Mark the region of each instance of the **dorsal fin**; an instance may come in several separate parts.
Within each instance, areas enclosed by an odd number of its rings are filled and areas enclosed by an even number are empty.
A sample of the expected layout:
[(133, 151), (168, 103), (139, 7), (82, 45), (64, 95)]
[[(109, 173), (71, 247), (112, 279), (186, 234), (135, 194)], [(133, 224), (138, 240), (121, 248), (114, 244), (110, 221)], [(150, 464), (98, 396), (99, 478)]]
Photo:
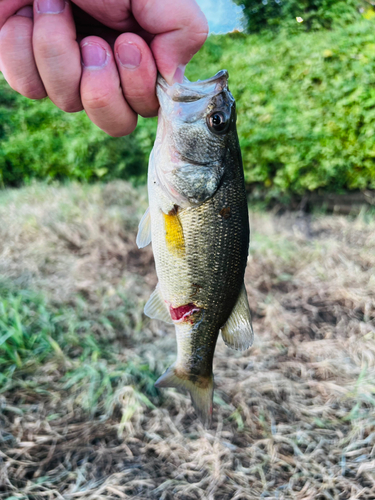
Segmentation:
[(249, 307), (246, 290), (244, 284), (243, 285), (240, 294), (230, 316), (225, 324), (221, 329), (222, 337), (226, 345), (231, 348), (242, 351), (247, 349), (253, 344), (254, 335), (252, 326), (250, 309)]

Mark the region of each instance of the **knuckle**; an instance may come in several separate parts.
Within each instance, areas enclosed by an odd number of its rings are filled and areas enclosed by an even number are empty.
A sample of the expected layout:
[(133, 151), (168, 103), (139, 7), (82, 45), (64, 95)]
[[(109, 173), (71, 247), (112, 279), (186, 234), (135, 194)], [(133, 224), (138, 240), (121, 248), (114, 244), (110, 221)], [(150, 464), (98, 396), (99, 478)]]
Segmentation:
[(112, 98), (110, 92), (86, 92), (83, 98), (85, 107), (94, 110), (100, 110), (109, 106), (111, 102)]
[(28, 75), (21, 76), (9, 75), (7, 81), (11, 88), (20, 94), (27, 98), (36, 100), (43, 99), (47, 95), (44, 88), (42, 83), (40, 82), (38, 78), (33, 78)]
[(53, 59), (58, 58), (65, 55), (66, 52), (65, 47), (66, 46), (65, 41), (60, 35), (56, 34), (52, 36), (48, 36), (48, 33), (35, 33), (33, 39), (33, 44), (36, 52), (39, 57), (43, 59)]
[(147, 103), (155, 101), (156, 103), (156, 92), (155, 88), (156, 82), (156, 75), (151, 77), (149, 74), (145, 74), (141, 72), (132, 80), (126, 76), (124, 80), (122, 80), (122, 86), (123, 92), (126, 98), (143, 101)]
[(154, 98), (150, 99), (144, 95), (139, 96), (130, 95), (126, 94), (126, 99), (131, 107), (135, 112), (143, 117), (152, 117), (156, 116), (158, 111), (159, 105), (158, 101)]
[(32, 20), (19, 16), (18, 19), (16, 15), (16, 17), (12, 17), (7, 20), (1, 29), (0, 39), (6, 39), (19, 41), (25, 38), (30, 38), (31, 33), (32, 29)]
[(157, 115), (159, 104), (154, 93), (142, 93), (134, 91), (135, 92), (126, 92), (125, 96), (126, 100), (135, 112), (143, 117), (153, 117)]
[(83, 107), (82, 107), (81, 103), (73, 102), (64, 102), (66, 103), (61, 103), (58, 107), (65, 112), (70, 113), (75, 113), (81, 111), (82, 111)]
[(45, 98), (47, 95), (43, 87), (39, 84), (40, 85), (35, 85), (29, 84), (17, 90), (18, 92), (29, 99), (38, 100)]
[(124, 90), (124, 95), (127, 102), (133, 107), (133, 105), (138, 105), (140, 104), (144, 106), (142, 107), (149, 107), (149, 102), (151, 99), (149, 98), (149, 94), (146, 92), (139, 91), (135, 90), (126, 89), (126, 93)]

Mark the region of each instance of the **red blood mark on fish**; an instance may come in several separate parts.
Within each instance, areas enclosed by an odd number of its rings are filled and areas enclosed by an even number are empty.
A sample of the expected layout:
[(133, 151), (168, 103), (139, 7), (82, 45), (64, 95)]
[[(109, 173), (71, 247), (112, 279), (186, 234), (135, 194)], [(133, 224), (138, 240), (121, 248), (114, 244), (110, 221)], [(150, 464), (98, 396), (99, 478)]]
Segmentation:
[(170, 305), (170, 312), (172, 320), (178, 322), (182, 322), (188, 320), (189, 316), (191, 316), (194, 312), (198, 312), (201, 310), (194, 303), (190, 303), (185, 305), (174, 308)]

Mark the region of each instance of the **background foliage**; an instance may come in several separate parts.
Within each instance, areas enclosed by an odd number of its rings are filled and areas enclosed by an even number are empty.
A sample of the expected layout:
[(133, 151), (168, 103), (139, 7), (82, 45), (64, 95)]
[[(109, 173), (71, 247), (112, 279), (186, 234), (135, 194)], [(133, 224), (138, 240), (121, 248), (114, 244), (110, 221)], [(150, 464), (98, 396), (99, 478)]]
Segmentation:
[(244, 163), (246, 181), (250, 186), (258, 185), (274, 193), (285, 192), (301, 193), (323, 188), (329, 191), (338, 191), (349, 189), (375, 188), (375, 152), (374, 143), (375, 121), (375, 48), (372, 23), (365, 21), (347, 27), (329, 31), (288, 35), (281, 33), (276, 37), (261, 35), (211, 38), (196, 63), (192, 76), (206, 77), (220, 67), (227, 67), (230, 75), (230, 87), (238, 102), (238, 128)]
[[(238, 33), (221, 36), (211, 36), (205, 46), (189, 65), (187, 74), (190, 79), (207, 78), (222, 68), (229, 69), (231, 90), (237, 100), (239, 136), (244, 160), (245, 175), (248, 188), (272, 196), (279, 196), (284, 193), (301, 195), (305, 192), (319, 190), (334, 192), (375, 188), (375, 48), (372, 19), (362, 19), (356, 23), (327, 30), (293, 33), (283, 29), (276, 34), (271, 31), (250, 35)], [(135, 132), (130, 136), (120, 139), (111, 138), (91, 124), (84, 113), (69, 115), (61, 112), (48, 101), (33, 102), (16, 95), (1, 79), (0, 84), (0, 181), (2, 185), (17, 185), (34, 179), (75, 179), (87, 181), (120, 178), (144, 182), (148, 157), (153, 143), (156, 121), (141, 119)]]
[(31, 101), (17, 94), (9, 88), (2, 78), (0, 84), (0, 184), (14, 186), (32, 179), (76, 179), (84, 181), (102, 179), (108, 180), (116, 178), (145, 180), (147, 169), (147, 156), (152, 146), (154, 123), (141, 119), (136, 132), (129, 136), (119, 139), (109, 137), (90, 122), (84, 113), (70, 114), (63, 113), (48, 100), (38, 101)]
[[(274, 29), (281, 26), (290, 28), (288, 30), (309, 30), (313, 29), (330, 28), (335, 24), (344, 24), (351, 23), (360, 17), (360, 10), (370, 6), (366, 0), (236, 0), (236, 2), (244, 8), (244, 12), (248, 25), (249, 32), (254, 33), (266, 29)], [(300, 25), (296, 24), (296, 17), (301, 17), (303, 20)]]

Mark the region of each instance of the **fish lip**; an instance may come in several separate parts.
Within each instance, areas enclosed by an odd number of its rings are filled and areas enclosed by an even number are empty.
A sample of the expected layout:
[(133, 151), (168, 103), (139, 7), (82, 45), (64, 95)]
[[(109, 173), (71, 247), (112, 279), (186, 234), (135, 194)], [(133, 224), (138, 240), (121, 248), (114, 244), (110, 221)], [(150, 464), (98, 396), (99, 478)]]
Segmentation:
[(166, 94), (171, 100), (178, 102), (193, 102), (203, 98), (212, 97), (228, 89), (227, 85), (228, 79), (228, 71), (224, 69), (219, 71), (212, 77), (205, 80), (199, 80), (195, 82), (190, 82), (185, 76), (183, 83), (174, 83), (173, 85), (169, 85), (163, 77), (159, 73), (157, 81), (157, 95), (160, 101)]

